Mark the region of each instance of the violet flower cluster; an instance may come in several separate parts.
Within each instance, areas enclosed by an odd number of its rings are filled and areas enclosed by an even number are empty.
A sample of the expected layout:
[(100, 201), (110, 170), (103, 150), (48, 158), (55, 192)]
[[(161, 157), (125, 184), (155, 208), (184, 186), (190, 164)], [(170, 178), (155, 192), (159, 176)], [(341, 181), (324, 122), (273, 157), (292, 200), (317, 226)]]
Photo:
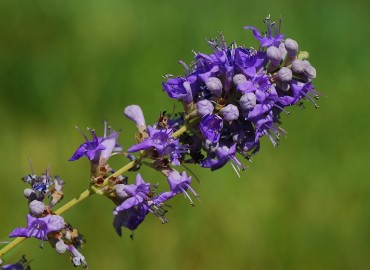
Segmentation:
[[(121, 237), (123, 227), (133, 231), (143, 222), (148, 214), (158, 217), (163, 224), (167, 222), (167, 201), (180, 193), (194, 206), (194, 199), (199, 200), (199, 196), (192, 186), (192, 178), (186, 168), (187, 164), (198, 165), (203, 168), (209, 168), (213, 171), (221, 168), (227, 164), (231, 164), (237, 174), (246, 168), (241, 159), (248, 160), (260, 150), (260, 138), (266, 135), (275, 147), (278, 143), (280, 136), (285, 136), (286, 132), (279, 126), (281, 112), (288, 113), (286, 107), (302, 103), (305, 98), (318, 107), (314, 100), (318, 97), (312, 82), (316, 75), (316, 69), (307, 61), (308, 53), (299, 51), (297, 42), (279, 33), (280, 26), (266, 18), (264, 22), (268, 28), (262, 35), (255, 27), (247, 26), (245, 30), (251, 30), (259, 45), (258, 50), (233, 44), (227, 45), (222, 35), (208, 42), (213, 52), (209, 54), (196, 53), (194, 62), (189, 66), (180, 61), (185, 68), (185, 76), (166, 75), (162, 87), (169, 97), (180, 101), (183, 105), (183, 111), (169, 114), (162, 112), (155, 124), (147, 125), (141, 108), (137, 105), (130, 105), (124, 109), (124, 115), (135, 123), (137, 128), (135, 144), (125, 150), (118, 142), (119, 133), (115, 131), (104, 122), (104, 136), (98, 136), (94, 130), (88, 128), (91, 138), (81, 132), (85, 140), (78, 148), (69, 160), (74, 161), (84, 157), (89, 159), (91, 176), (89, 194), (99, 194), (107, 197), (114, 203), (113, 216), (113, 227)], [(67, 249), (75, 266), (81, 265), (87, 269), (86, 260), (78, 250), (84, 241), (83, 236), (60, 216), (50, 209), (62, 199), (63, 182), (59, 177), (51, 178), (48, 169), (45, 174), (39, 176), (31, 174), (22, 179), (32, 187), (25, 190), (24, 194), (28, 201), (30, 211), (27, 215), (27, 226), (23, 228), (16, 228), (9, 237), (34, 237), (43, 241), (48, 240), (58, 253), (64, 253)], [(146, 166), (159, 172), (165, 177), (167, 184), (163, 185), (158, 178), (145, 179), (137, 171)], [(108, 163), (110, 158), (115, 155), (122, 156), (130, 161), (127, 165), (116, 171)], [(7, 268), (3, 265), (2, 269), (27, 269), (25, 268)], [(158, 192), (159, 185), (163, 191)], [(49, 200), (46, 205), (44, 199)]]
[(233, 162), (236, 169), (246, 169), (235, 155), (238, 151), (243, 157), (248, 158), (260, 150), (260, 138), (266, 135), (275, 147), (278, 143), (281, 135), (285, 136), (286, 132), (279, 126), (281, 112), (288, 113), (285, 107), (301, 103), (303, 99), (308, 99), (318, 107), (314, 100), (318, 96), (311, 81), (316, 77), (316, 70), (307, 60), (308, 52), (299, 52), (298, 43), (294, 40), (286, 37), (279, 32), (280, 27), (268, 17), (264, 21), (268, 30), (262, 34), (254, 27), (248, 26), (244, 29), (252, 31), (260, 46), (258, 50), (242, 46), (238, 46), (234, 43), (228, 46), (220, 33), (219, 39), (213, 39), (208, 42), (213, 51), (211, 54), (195, 53), (195, 60), (189, 67), (180, 60), (186, 71), (185, 76), (174, 77), (170, 74), (164, 77), (168, 80), (163, 83), (163, 89), (171, 98), (181, 101), (184, 106), (186, 119), (200, 119), (199, 124), (194, 127), (194, 132), (190, 136), (193, 141), (201, 141), (198, 146), (189, 146), (204, 151), (206, 156), (193, 161), (199, 163), (203, 167), (215, 170), (223, 166), (228, 162)]

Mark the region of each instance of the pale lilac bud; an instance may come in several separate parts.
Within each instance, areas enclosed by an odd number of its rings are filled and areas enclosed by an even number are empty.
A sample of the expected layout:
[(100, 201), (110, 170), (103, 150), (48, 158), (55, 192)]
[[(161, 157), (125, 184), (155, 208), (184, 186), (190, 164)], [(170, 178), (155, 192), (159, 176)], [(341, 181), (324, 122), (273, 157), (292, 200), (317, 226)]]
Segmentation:
[(256, 95), (254, 93), (250, 92), (246, 93), (245, 93), (241, 98), (239, 102), (242, 109), (246, 110), (250, 110), (254, 108), (256, 104)]
[(220, 112), (223, 117), (224, 120), (226, 121), (230, 121), (237, 120), (239, 116), (239, 112), (238, 108), (234, 105), (233, 104), (229, 104), (221, 109)]
[(124, 110), (124, 115), (129, 119), (136, 123), (137, 126), (145, 126), (145, 119), (142, 111), (140, 107), (141, 106), (135, 105), (129, 105), (131, 106), (127, 106)]
[(316, 69), (308, 62), (310, 61), (305, 60), (303, 61), (305, 65), (304, 68), (304, 72), (307, 76), (308, 77), (311, 79), (317, 78), (316, 77)]
[(34, 215), (38, 216), (39, 215), (43, 213), (45, 209), (45, 205), (40, 201), (36, 200), (33, 200), (29, 205), (30, 212)]
[(276, 47), (275, 46), (271, 46), (267, 48), (266, 55), (269, 60), (272, 66), (273, 65), (275, 67), (279, 66), (280, 62), (282, 58), (281, 59), (281, 54), (280, 50)]
[(295, 40), (288, 38), (285, 41), (285, 47), (289, 56), (292, 58), (296, 57), (296, 56), (298, 52), (298, 44)]
[(213, 95), (217, 97), (221, 97), (222, 93), (223, 86), (221, 82), (218, 78), (214, 77), (209, 77), (206, 81), (205, 83), (207, 88)]
[(30, 201), (32, 201), (36, 199), (37, 197), (35, 191), (29, 188), (26, 188), (24, 191), (24, 196)]
[(293, 61), (291, 68), (294, 73), (303, 73), (305, 69), (305, 64), (302, 60), (298, 59), (297, 59)]
[(292, 80), (292, 72), (289, 68), (285, 67), (283, 67), (279, 70), (278, 75), (278, 77), (280, 81), (284, 82), (288, 82)]
[(67, 251), (68, 245), (65, 244), (64, 241), (60, 240), (55, 244), (55, 248), (57, 252), (57, 253), (61, 254), (65, 253), (66, 249)]
[(245, 76), (246, 75), (240, 74), (236, 74), (233, 78), (233, 83), (237, 86), (242, 83), (246, 81), (247, 80)]
[(115, 187), (116, 196), (120, 199), (125, 199), (129, 197), (129, 196), (124, 189), (125, 189), (126, 185), (122, 184), (117, 184)]
[(208, 100), (202, 100), (198, 102), (197, 101), (196, 106), (198, 115), (203, 116), (208, 114), (212, 114), (214, 109), (214, 107), (212, 103)]
[(65, 224), (64, 220), (61, 216), (57, 215), (51, 215), (48, 223), (48, 227), (50, 231), (58, 231), (62, 230), (65, 226)]
[(281, 58), (284, 59), (286, 57), (287, 53), (287, 51), (285, 47), (284, 43), (280, 43), (279, 48), (281, 54)]

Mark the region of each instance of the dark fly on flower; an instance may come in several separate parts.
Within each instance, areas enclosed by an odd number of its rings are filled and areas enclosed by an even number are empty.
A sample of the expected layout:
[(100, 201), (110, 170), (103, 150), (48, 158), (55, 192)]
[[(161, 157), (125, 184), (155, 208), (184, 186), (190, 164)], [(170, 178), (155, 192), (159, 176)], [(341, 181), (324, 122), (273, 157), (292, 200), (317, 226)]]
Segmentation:
[(161, 112), (160, 111), (160, 115), (157, 123), (157, 128), (160, 129), (167, 129), (168, 127), (168, 116), (166, 114), (168, 113), (165, 111)]

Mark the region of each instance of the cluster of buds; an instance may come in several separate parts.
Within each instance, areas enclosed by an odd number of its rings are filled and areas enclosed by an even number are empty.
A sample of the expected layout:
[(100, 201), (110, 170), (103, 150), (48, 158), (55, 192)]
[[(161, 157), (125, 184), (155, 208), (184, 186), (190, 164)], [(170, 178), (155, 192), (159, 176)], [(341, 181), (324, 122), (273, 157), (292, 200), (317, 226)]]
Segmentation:
[(260, 138), (266, 134), (275, 147), (278, 143), (281, 135), (285, 136), (286, 132), (280, 127), (280, 112), (288, 113), (284, 107), (302, 103), (303, 98), (312, 101), (317, 108), (314, 98), (318, 97), (311, 80), (316, 77), (316, 70), (307, 60), (308, 52), (299, 52), (297, 42), (288, 38), (284, 40), (284, 35), (279, 33), (281, 27), (267, 17), (264, 21), (267, 26), (267, 32), (262, 34), (254, 27), (248, 26), (244, 29), (251, 29), (260, 46), (258, 50), (237, 45), (233, 42), (229, 47), (225, 42), (224, 37), (220, 34), (219, 38), (208, 41), (213, 51), (213, 54), (195, 53), (195, 61), (189, 67), (180, 61), (186, 71), (185, 77), (168, 75), (164, 77), (168, 80), (163, 83), (163, 89), (171, 98), (181, 101), (184, 106), (184, 119), (188, 121), (192, 119), (200, 118), (199, 125), (194, 127), (193, 135), (189, 135), (194, 142), (202, 141), (199, 146), (207, 156), (194, 161), (199, 162), (201, 166), (215, 170), (232, 161), (237, 169), (246, 169), (235, 157), (236, 152), (247, 158), (256, 153), (260, 148)]
[[(65, 222), (64, 218), (54, 212), (51, 208), (63, 198), (63, 193), (62, 189), (64, 185), (64, 181), (57, 176), (53, 178), (50, 176), (49, 169), (45, 170), (47, 171), (39, 176), (33, 173), (22, 178), (23, 181), (29, 184), (31, 188), (26, 188), (24, 191), (24, 195), (28, 202), (29, 208), (29, 212), (27, 215), (27, 226), (14, 229), (9, 235), (9, 237), (24, 237), (28, 238), (33, 237), (41, 240), (41, 247), (43, 247), (44, 241), (48, 241), (55, 249), (59, 253), (64, 253), (67, 249), (70, 253), (72, 263), (76, 266), (82, 265), (86, 269), (87, 265), (85, 258), (77, 249), (81, 247), (84, 240), (82, 235), (74, 228), (69, 224)], [(43, 201), (48, 198), (50, 203), (46, 204)], [(22, 268), (13, 268), (16, 269), (24, 269)]]

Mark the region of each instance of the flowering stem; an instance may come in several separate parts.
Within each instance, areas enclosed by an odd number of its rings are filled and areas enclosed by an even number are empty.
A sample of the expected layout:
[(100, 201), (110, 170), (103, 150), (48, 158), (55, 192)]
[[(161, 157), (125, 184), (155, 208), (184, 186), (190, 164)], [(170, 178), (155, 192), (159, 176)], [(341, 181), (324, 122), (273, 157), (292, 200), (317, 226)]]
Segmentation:
[(87, 198), (91, 195), (95, 194), (95, 191), (91, 188), (89, 188), (81, 193), (78, 197), (76, 197), (65, 204), (61, 207), (55, 211), (55, 214), (60, 215), (77, 204), (81, 202)]
[(28, 238), (22, 237), (17, 237), (16, 239), (11, 242), (2, 249), (0, 251), (0, 258), (2, 258), (4, 254), (5, 254), (16, 246), (21, 243)]
[[(65, 204), (55, 211), (55, 214), (60, 215), (89, 197), (94, 194), (98, 194), (102, 195), (101, 188), (107, 185), (110, 177), (117, 177), (133, 168), (139, 161), (140, 163), (140, 158), (130, 162), (115, 172), (110, 176), (105, 179), (101, 187), (99, 188), (92, 186), (85, 190), (78, 196), (74, 198)], [(18, 237), (0, 250), (0, 259), (8, 252), (28, 238), (25, 237)], [(189, 129), (190, 123), (185, 123), (182, 127), (172, 134), (172, 137), (176, 138), (180, 136)]]

